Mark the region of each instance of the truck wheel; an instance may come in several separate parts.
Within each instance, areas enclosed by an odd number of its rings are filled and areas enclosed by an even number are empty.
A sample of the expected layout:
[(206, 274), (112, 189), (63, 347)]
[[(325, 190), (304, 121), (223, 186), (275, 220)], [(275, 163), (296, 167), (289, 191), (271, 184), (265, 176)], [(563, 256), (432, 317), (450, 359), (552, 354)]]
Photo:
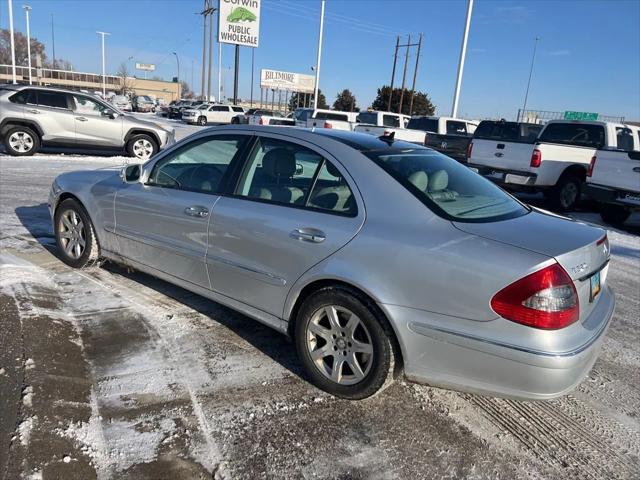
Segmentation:
[(577, 176), (570, 173), (566, 173), (561, 176), (557, 183), (548, 193), (547, 197), (553, 209), (557, 211), (568, 211), (574, 209), (580, 199), (582, 186), (582, 180)]
[(631, 212), (623, 207), (618, 205), (609, 204), (601, 205), (600, 214), (602, 220), (609, 224), (614, 225), (621, 225), (628, 219), (631, 214)]
[(4, 143), (8, 154), (15, 156), (31, 156), (40, 148), (40, 141), (38, 135), (30, 128), (22, 126), (16, 126), (7, 131), (4, 137)]
[(200, 116), (197, 121), (198, 125), (202, 126), (206, 126), (207, 124), (207, 118), (204, 116)]

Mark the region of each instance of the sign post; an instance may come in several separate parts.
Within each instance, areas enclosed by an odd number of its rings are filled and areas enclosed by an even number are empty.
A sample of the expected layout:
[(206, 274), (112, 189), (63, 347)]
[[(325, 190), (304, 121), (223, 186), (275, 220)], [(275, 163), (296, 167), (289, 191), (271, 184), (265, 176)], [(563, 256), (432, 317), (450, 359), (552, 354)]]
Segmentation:
[(239, 47), (242, 46), (257, 48), (259, 44), (260, 6), (260, 0), (220, 0), (219, 9), (219, 20), (218, 39), (219, 43), (235, 44), (234, 92), (233, 96), (234, 102), (232, 103), (237, 104), (238, 91), (239, 55)]

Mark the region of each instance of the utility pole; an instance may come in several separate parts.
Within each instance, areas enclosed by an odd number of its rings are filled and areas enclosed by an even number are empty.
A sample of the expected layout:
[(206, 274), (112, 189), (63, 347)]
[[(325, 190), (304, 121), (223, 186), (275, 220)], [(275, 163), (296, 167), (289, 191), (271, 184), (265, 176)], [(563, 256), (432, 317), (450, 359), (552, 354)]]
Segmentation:
[(322, 46), (323, 30), (324, 16), (325, 4), (325, 0), (321, 0), (321, 6), (320, 23), (318, 44), (317, 55), (317, 59), (315, 73), (314, 100), (314, 109), (318, 108), (317, 107), (319, 86), (320, 74), (321, 54)]
[(457, 113), (459, 101), (460, 90), (465, 60), (468, 36), (473, 6), (473, 0), (468, 0), (467, 11), (464, 31), (458, 68), (458, 70), (454, 94), (451, 117), (457, 118)]
[(207, 101), (210, 101), (211, 95), (211, 91), (213, 63), (213, 49), (214, 27), (214, 14), (215, 9), (212, 8), (209, 17), (209, 47), (208, 70), (207, 95)]
[(191, 72), (191, 86), (192, 92), (194, 92), (195, 94), (194, 77), (194, 59), (192, 59)]
[(176, 57), (177, 65), (177, 74), (178, 94), (178, 101), (181, 97), (181, 92), (180, 73), (180, 64), (178, 55), (176, 52), (172, 52), (175, 57)]
[(54, 23), (54, 17), (52, 13), (51, 15), (51, 25), (52, 41), (52, 45), (53, 65), (53, 69), (56, 69), (56, 63), (55, 44)]
[(207, 16), (209, 13), (210, 8), (210, 4), (209, 0), (204, 0), (204, 9), (200, 14), (203, 18), (203, 44), (202, 53), (201, 76), (201, 100), (205, 100), (205, 82), (206, 62), (207, 40)]
[(8, 7), (10, 30), (10, 43), (11, 47), (12, 67), (12, 80), (13, 84), (17, 84), (16, 71), (15, 48), (14, 38), (13, 17), (12, 0), (8, 0)]
[(418, 47), (416, 57), (416, 61), (415, 66), (411, 92), (410, 94), (409, 115), (412, 115), (414, 97), (417, 74), (419, 62), (422, 41), (423, 35), (421, 32), (419, 36)]
[(397, 57), (399, 48), (400, 36), (397, 36), (396, 46), (395, 48), (394, 59), (391, 78), (390, 91), (387, 108), (387, 111), (391, 111), (391, 104), (392, 100), (394, 83), (395, 73), (397, 61)]
[(403, 75), (402, 83), (398, 113), (401, 114), (402, 112), (404, 92), (405, 88), (405, 84), (407, 69), (409, 55), (409, 51), (411, 44), (411, 36), (409, 33), (408, 38), (408, 42), (406, 46), (405, 61)]
[[(529, 76), (527, 84), (522, 113), (522, 117), (525, 115), (528, 97), (529, 91), (535, 59), (537, 46), (538, 42), (540, 39), (539, 37), (535, 37), (534, 46), (531, 64)], [(518, 121), (522, 121), (522, 119), (518, 117)]]
[(27, 44), (28, 62), (29, 80), (29, 84), (32, 85), (32, 72), (30, 40), (30, 18), (29, 13), (32, 8), (28, 5), (23, 5), (23, 9), (25, 10), (26, 19), (27, 37)]
[(103, 98), (107, 97), (106, 96), (106, 78), (105, 55), (105, 37), (106, 35), (110, 35), (110, 33), (99, 31), (97, 31), (98, 34), (101, 35), (102, 51), (102, 65), (103, 87)]
[(250, 107), (254, 106), (253, 105), (253, 101), (254, 83), (254, 58), (255, 48), (251, 48), (251, 80), (250, 101)]

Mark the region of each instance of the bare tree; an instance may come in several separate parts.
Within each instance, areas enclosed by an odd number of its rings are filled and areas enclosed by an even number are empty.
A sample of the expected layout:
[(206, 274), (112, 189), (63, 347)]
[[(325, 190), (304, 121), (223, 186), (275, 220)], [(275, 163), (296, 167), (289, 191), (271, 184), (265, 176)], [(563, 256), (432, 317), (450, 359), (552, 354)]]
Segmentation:
[(120, 95), (125, 95), (128, 93), (133, 91), (133, 85), (134, 81), (132, 77), (130, 76), (126, 62), (122, 62), (119, 67), (117, 71), (117, 76), (119, 77), (120, 91)]

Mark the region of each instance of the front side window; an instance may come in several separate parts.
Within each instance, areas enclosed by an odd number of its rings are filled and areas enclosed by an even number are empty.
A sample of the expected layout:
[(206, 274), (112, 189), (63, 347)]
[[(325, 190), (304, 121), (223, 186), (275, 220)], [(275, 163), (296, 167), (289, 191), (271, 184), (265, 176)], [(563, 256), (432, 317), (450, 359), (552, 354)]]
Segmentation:
[(213, 106), (210, 109), (210, 111), (229, 112), (229, 107), (225, 106)]
[(438, 215), (454, 221), (469, 222), (487, 222), (513, 218), (526, 214), (529, 210), (519, 202), (489, 181), (457, 162), (435, 151), (423, 148), (409, 149), (392, 148), (382, 151), (363, 152), (406, 188), (418, 199)]
[(205, 193), (214, 193), (219, 191), (224, 177), (228, 170), (231, 163), (240, 153), (246, 141), (247, 137), (240, 135), (221, 135), (194, 141), (157, 162), (152, 171), (147, 183), (151, 185)]
[(66, 94), (58, 92), (38, 91), (37, 96), (37, 101), (39, 106), (51, 107), (55, 108), (66, 109), (68, 108), (67, 102), (67, 98)]
[(418, 117), (414, 118), (411, 118), (408, 123), (407, 128), (412, 129), (430, 132), (437, 133), (438, 131), (438, 120), (424, 117)]
[(315, 119), (320, 120), (325, 120), (344, 121), (348, 121), (348, 116), (344, 114), (335, 113), (331, 112), (317, 112), (316, 115)]
[(319, 154), (303, 146), (285, 141), (261, 137), (257, 143), (245, 166), (236, 191), (237, 195), (278, 204), (292, 205), (353, 216), (357, 210), (352, 192), (339, 170)]
[(231, 107), (234, 112), (244, 113), (244, 111), (242, 107), (237, 107), (233, 106), (235, 107)]
[(549, 123), (542, 132), (538, 141), (545, 142), (597, 148), (601, 148), (605, 143), (605, 136), (604, 127), (600, 125), (573, 123)]
[(395, 128), (400, 126), (399, 119), (397, 116), (389, 115), (384, 114), (386, 115), (383, 115), (383, 126)]
[(78, 114), (89, 114), (100, 115), (104, 111), (109, 109), (102, 104), (94, 100), (84, 96), (77, 95), (73, 95), (74, 103), (75, 106), (74, 109)]
[(451, 121), (446, 121), (446, 131), (448, 135), (465, 135), (467, 134), (465, 122)]

